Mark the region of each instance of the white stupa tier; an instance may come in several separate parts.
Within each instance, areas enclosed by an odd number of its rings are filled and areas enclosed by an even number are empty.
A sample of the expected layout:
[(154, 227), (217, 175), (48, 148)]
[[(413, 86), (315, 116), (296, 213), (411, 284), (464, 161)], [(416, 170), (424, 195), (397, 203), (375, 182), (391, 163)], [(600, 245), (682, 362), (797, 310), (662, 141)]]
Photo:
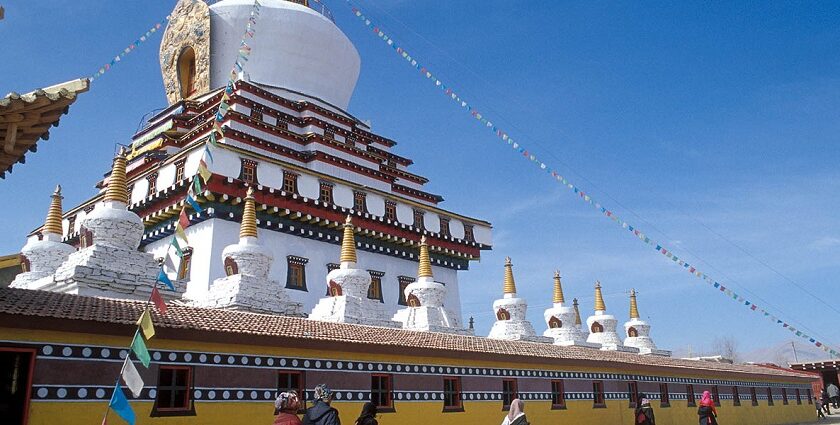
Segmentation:
[(269, 273), (274, 259), (270, 251), (259, 242), (257, 229), (254, 193), (253, 188), (249, 187), (246, 196), (238, 243), (228, 246), (223, 250), (222, 259), (227, 276), (214, 280), (205, 296), (190, 303), (197, 306), (298, 316), (303, 316), (302, 304), (291, 301), (285, 289), (278, 282), (269, 278)]
[(403, 329), (471, 335), (474, 333), (469, 329), (463, 329), (456, 315), (445, 308), (444, 303), (447, 288), (442, 284), (434, 281), (428, 245), (425, 236), (421, 238), (417, 280), (406, 286), (404, 294), (408, 307), (398, 310), (392, 320), (402, 323)]
[(25, 245), (21, 250), (21, 260), (25, 267), (25, 271), (17, 275), (10, 285), (13, 288), (34, 289), (51, 283), (53, 274), (56, 270), (75, 250), (72, 246), (61, 242), (63, 232), (62, 225), (61, 187), (57, 186), (52, 196), (52, 200), (45, 223), (42, 230), (42, 236), (40, 240), (37, 235), (30, 237)]
[(497, 319), (491, 329), (488, 338), (506, 340), (521, 340), (551, 343), (553, 339), (537, 335), (531, 323), (526, 319), (527, 307), (527, 300), (517, 297), (515, 283), (512, 270), (512, 264), (509, 256), (505, 261), (505, 267), (503, 289), (504, 294), (502, 299), (497, 299), (493, 304), (493, 309)]
[(657, 355), (671, 357), (671, 351), (658, 349), (650, 336), (650, 325), (645, 321), (640, 319), (635, 290), (631, 290), (630, 301), (630, 320), (624, 324), (625, 334), (624, 345), (628, 347), (633, 347), (639, 350), (640, 354)]
[(329, 272), (326, 279), (329, 295), (320, 299), (309, 315), (309, 319), (332, 322), (348, 323), (387, 327), (401, 327), (402, 323), (387, 319), (388, 315), (380, 302), (367, 297), (371, 279), (370, 273), (356, 267), (357, 258), (353, 224), (349, 215), (344, 225), (339, 268)]
[(568, 346), (579, 346), (593, 348), (600, 348), (598, 344), (590, 343), (586, 341), (586, 337), (581, 330), (579, 324), (576, 323), (577, 316), (575, 307), (571, 307), (564, 305), (564, 297), (559, 272), (555, 272), (554, 278), (553, 299), (553, 305), (543, 313), (548, 329), (542, 334), (546, 337), (552, 338), (555, 345)]
[(595, 314), (587, 318), (586, 322), (590, 333), (587, 339), (587, 342), (601, 345), (601, 350), (621, 351), (638, 353), (638, 349), (630, 347), (625, 347), (616, 331), (617, 321), (615, 317), (606, 313), (606, 309), (601, 290), (600, 282), (596, 282), (595, 289)]

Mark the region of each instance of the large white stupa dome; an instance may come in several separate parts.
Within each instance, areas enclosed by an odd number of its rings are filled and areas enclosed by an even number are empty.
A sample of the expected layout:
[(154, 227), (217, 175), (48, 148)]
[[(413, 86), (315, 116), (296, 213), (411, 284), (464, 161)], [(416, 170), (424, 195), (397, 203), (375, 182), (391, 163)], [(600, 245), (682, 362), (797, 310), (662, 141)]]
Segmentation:
[[(334, 23), (328, 12), (322, 13), (304, 5), (284, 0), (260, 0), (261, 7), (255, 28), (255, 36), (246, 40), (253, 49), (244, 69), (251, 82), (289, 90), (320, 99), (342, 109), (347, 108), (360, 72), (360, 57), (352, 43)], [(237, 57), (239, 46), (253, 7), (253, 0), (224, 0), (210, 5), (210, 86), (214, 88), (223, 86), (227, 83), (231, 69)]]

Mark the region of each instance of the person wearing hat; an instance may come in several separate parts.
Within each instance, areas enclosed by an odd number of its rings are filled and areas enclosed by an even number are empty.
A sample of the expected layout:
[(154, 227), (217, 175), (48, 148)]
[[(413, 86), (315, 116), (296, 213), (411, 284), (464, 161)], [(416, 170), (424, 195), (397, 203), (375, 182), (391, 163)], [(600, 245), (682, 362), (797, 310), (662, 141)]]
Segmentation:
[(340, 425), (340, 421), (337, 410), (330, 406), (332, 399), (332, 392), (326, 384), (318, 384), (314, 390), (314, 402), (313, 406), (307, 409), (302, 420), (302, 425)]
[(635, 424), (640, 425), (655, 425), (655, 417), (653, 409), (651, 405), (650, 401), (644, 393), (640, 393), (638, 396), (639, 401), (636, 408), (634, 412), (635, 420)]
[(301, 421), (296, 414), (300, 406), (299, 400), (296, 392), (294, 391), (280, 393), (275, 402), (275, 417), (274, 425), (301, 425)]

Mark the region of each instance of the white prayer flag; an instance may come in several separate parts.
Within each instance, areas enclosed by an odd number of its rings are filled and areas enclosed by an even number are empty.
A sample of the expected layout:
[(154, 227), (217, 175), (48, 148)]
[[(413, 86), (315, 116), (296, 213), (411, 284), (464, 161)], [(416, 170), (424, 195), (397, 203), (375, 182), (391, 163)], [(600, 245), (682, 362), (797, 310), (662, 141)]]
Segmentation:
[(125, 363), (122, 376), (125, 383), (132, 393), (135, 398), (139, 397), (144, 386), (144, 383), (129, 356), (126, 356)]

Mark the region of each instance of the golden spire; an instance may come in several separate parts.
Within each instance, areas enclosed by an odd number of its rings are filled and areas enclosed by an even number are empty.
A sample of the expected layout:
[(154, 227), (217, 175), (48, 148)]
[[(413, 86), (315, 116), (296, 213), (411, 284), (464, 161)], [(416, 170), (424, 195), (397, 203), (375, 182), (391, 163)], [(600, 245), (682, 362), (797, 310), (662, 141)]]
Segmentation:
[(579, 309), (578, 302), (577, 298), (573, 298), (573, 305), (575, 313), (575, 324), (577, 325), (581, 325), (582, 323), (580, 314)]
[(433, 277), (430, 258), (429, 251), (429, 247), (426, 240), (426, 236), (422, 236), (420, 243), (419, 263), (418, 274), (418, 278), (428, 277), (429, 278)]
[(108, 181), (106, 192), (104, 199), (106, 201), (116, 201), (128, 204), (129, 200), (126, 178), (126, 157), (125, 148), (120, 148), (120, 151), (114, 159), (113, 164), (112, 171)]
[(257, 237), (257, 230), (254, 195), (254, 191), (253, 187), (248, 187), (246, 194), (244, 210), (241, 223), (240, 232), (240, 238), (251, 237)]
[(512, 265), (510, 257), (505, 257), (505, 265), (503, 290), (504, 294), (515, 294), (516, 290), (515, 283), (512, 270)]
[(52, 233), (62, 235), (63, 233), (62, 222), (62, 205), (61, 186), (57, 185), (54, 192), (51, 197), (51, 202), (43, 229), (43, 233)]
[(349, 262), (356, 263), (357, 259), (354, 232), (354, 226), (353, 226), (351, 217), (349, 214), (345, 220), (341, 250), (340, 259), (340, 263)]
[(602, 294), (600, 282), (596, 280), (595, 291), (595, 302), (594, 311), (606, 311), (606, 309)]
[(640, 317), (637, 304), (637, 300), (636, 296), (635, 289), (631, 289), (630, 300), (630, 318), (632, 319), (636, 319), (640, 318)]
[(564, 303), (564, 297), (561, 284), (560, 272), (556, 270), (554, 274), (553, 302), (554, 303)]

